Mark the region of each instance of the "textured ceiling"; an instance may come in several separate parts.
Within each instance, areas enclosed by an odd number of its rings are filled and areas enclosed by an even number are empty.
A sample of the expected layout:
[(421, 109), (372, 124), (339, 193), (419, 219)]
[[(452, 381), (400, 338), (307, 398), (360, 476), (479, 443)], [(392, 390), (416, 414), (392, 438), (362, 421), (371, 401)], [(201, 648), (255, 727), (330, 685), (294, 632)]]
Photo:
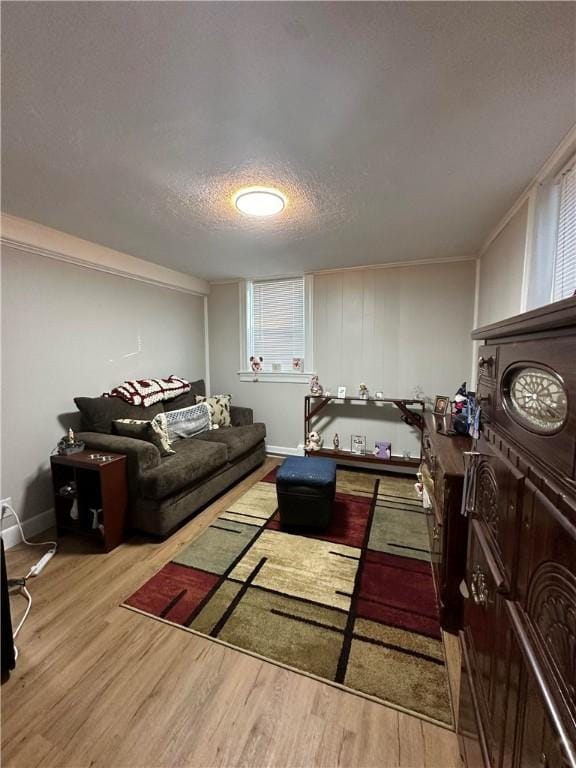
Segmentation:
[[(207, 278), (284, 274), (303, 270), (472, 254), (575, 121), (575, 3), (525, 2), (369, 3), (71, 2), (3, 2), (2, 6), (3, 210), (166, 266)], [(289, 205), (281, 216), (261, 222), (243, 217), (231, 207), (230, 196), (240, 185), (270, 183), (288, 193)]]

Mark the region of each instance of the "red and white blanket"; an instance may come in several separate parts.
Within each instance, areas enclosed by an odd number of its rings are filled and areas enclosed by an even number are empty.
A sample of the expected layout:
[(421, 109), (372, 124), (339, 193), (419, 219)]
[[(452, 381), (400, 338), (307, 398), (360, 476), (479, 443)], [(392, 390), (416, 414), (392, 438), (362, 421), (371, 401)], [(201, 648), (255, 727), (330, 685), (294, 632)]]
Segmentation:
[(103, 397), (118, 397), (132, 405), (148, 407), (156, 402), (170, 400), (190, 390), (192, 385), (186, 380), (173, 375), (164, 379), (153, 379), (129, 380), (114, 388), (109, 392), (103, 393)]

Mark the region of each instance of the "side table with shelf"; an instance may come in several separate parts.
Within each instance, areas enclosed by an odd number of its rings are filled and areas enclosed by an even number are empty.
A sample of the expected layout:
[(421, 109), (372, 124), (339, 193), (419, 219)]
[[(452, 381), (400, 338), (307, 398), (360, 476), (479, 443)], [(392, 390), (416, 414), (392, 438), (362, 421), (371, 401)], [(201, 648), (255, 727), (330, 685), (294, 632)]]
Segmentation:
[[(119, 545), (123, 539), (126, 523), (127, 499), (126, 456), (121, 454), (99, 454), (86, 450), (72, 454), (51, 456), (51, 468), (57, 526), (59, 533), (70, 532), (101, 540), (106, 553)], [(75, 483), (75, 496), (63, 494), (61, 490), (72, 482)], [(74, 500), (77, 500), (77, 520), (71, 516)], [(97, 523), (103, 528), (94, 525), (94, 514), (93, 510), (101, 510)]]
[[(312, 430), (311, 423), (328, 404), (348, 404), (354, 402), (372, 404), (385, 404), (392, 405), (401, 412), (400, 419), (408, 425), (423, 430), (425, 405), (423, 400), (386, 398), (371, 398), (351, 397), (339, 398), (333, 395), (306, 395), (304, 399), (304, 438)], [(418, 468), (422, 458), (393, 456), (389, 459), (385, 459), (370, 453), (354, 453), (350, 450), (322, 448), (314, 451), (306, 451), (306, 455), (323, 456), (344, 461), (356, 461), (375, 464)], [(413, 410), (414, 406), (420, 410)], [(373, 409), (376, 415), (377, 409)]]

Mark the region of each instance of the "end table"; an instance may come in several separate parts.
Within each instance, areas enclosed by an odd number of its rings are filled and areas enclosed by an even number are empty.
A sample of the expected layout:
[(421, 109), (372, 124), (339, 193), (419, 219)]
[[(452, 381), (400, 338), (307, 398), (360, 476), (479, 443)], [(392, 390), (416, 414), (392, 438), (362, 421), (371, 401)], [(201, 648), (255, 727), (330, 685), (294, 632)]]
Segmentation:
[(115, 454), (88, 449), (74, 454), (51, 456), (51, 465), (55, 512), (59, 533), (71, 532), (100, 540), (106, 552), (115, 548), (123, 539), (126, 525), (127, 499), (126, 456), (122, 454)]

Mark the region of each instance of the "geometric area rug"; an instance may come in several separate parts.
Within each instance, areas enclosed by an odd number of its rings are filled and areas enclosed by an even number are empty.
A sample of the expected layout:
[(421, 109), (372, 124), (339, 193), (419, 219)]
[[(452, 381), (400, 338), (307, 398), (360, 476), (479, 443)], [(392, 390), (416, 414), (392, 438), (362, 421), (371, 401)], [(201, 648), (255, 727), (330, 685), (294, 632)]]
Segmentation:
[(189, 542), (177, 555), (124, 602), (124, 606), (329, 683), (452, 729), (453, 725), (448, 684), (430, 561), (426, 517), (412, 487), (413, 479), (338, 470), (336, 500), (331, 524), (324, 530), (282, 530), (277, 511), (275, 469), (223, 512), (204, 532)]

